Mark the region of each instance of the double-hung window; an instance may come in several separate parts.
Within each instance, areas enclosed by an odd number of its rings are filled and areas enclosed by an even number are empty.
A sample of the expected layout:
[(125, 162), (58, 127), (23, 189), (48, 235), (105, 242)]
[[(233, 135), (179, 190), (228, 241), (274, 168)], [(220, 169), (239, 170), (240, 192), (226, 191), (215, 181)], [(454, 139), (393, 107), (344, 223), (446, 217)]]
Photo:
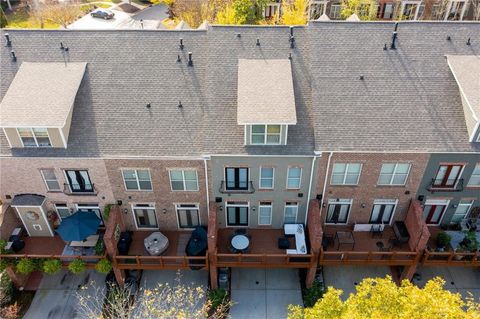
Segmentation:
[(382, 165), (378, 181), (378, 185), (405, 185), (410, 169), (410, 164), (406, 163), (387, 163)]
[(473, 171), (468, 183), (468, 186), (480, 186), (480, 163), (477, 163), (475, 167), (474, 171)]
[(272, 202), (260, 202), (259, 207), (259, 211), (258, 224), (261, 225), (271, 225), (272, 221)]
[(301, 182), (302, 168), (298, 167), (290, 167), (288, 168), (287, 177), (287, 189), (300, 189), (301, 185)]
[(18, 128), (17, 131), (22, 141), (24, 147), (52, 147), (51, 142), (48, 134), (48, 130), (45, 128)]
[(440, 165), (435, 178), (433, 182), (433, 187), (440, 188), (454, 188), (459, 180), (463, 167), (463, 165), (452, 164), (452, 165), (446, 164), (448, 165)]
[(152, 190), (152, 185), (150, 173), (148, 169), (123, 169), (122, 172), (123, 177), (126, 190)]
[(251, 125), (251, 144), (266, 145), (279, 145), (281, 141), (281, 125)]
[(41, 173), (44, 181), (46, 185), (48, 191), (59, 191), (61, 190), (60, 185), (55, 174), (54, 169), (41, 169)]
[(358, 163), (335, 163), (333, 167), (331, 182), (332, 185), (357, 185), (359, 181), (360, 173), (361, 175), (362, 164)]
[(60, 217), (62, 219), (67, 217), (71, 215), (71, 212), (66, 203), (57, 203), (55, 204), (54, 204), (56, 212)]
[(458, 205), (454, 213), (450, 222), (450, 223), (454, 224), (458, 223), (467, 217), (469, 213), (474, 202), (473, 200), (461, 200)]
[(198, 185), (197, 170), (170, 170), (169, 174), (170, 174), (171, 189), (174, 191), (199, 191)]
[(248, 178), (249, 178), (249, 168), (237, 168), (229, 167), (225, 169), (225, 177), (226, 179), (225, 184), (226, 190), (248, 190), (249, 186)]
[(329, 200), (328, 210), (327, 212), (326, 223), (330, 223), (337, 224), (337, 223), (346, 224), (347, 222), (352, 203), (352, 199), (340, 199), (336, 200)]
[(227, 226), (248, 226), (248, 218), (249, 202), (239, 202), (227, 201), (225, 207), (226, 205), (227, 221)]
[(134, 215), (137, 228), (158, 228), (158, 224), (156, 216), (155, 208), (155, 204), (132, 204), (132, 210)]
[(72, 193), (87, 193), (94, 192), (94, 188), (92, 183), (91, 183), (89, 175), (87, 170), (66, 170), (65, 173)]
[(179, 228), (194, 228), (200, 225), (199, 214), (199, 208), (198, 204), (175, 204), (177, 215)]
[(294, 202), (286, 202), (284, 210), (284, 223), (287, 224), (292, 224), (296, 223), (297, 219), (298, 209), (298, 203)]
[(274, 187), (274, 168), (270, 167), (261, 167), (260, 169), (259, 188), (262, 189), (273, 189)]
[(396, 199), (381, 199), (375, 201), (372, 210), (371, 216), (369, 222), (372, 224), (389, 224), (394, 213), (397, 203)]

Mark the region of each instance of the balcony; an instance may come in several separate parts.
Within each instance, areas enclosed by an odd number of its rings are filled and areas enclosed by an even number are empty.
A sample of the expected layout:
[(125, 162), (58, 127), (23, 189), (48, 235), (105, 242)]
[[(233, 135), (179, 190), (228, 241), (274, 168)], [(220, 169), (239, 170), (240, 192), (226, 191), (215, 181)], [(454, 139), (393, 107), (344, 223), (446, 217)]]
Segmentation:
[(73, 184), (65, 183), (63, 192), (67, 195), (96, 195), (97, 193), (96, 189), (94, 185), (95, 184), (84, 184), (86, 185)]
[(223, 194), (251, 194), (255, 192), (255, 189), (252, 181), (247, 182), (247, 186), (243, 188), (237, 187), (239, 188), (228, 188), (226, 187), (226, 183), (225, 181), (221, 181), (219, 192)]
[(427, 187), (428, 188), (426, 189), (432, 193), (437, 192), (459, 192), (463, 191), (464, 187), (464, 181), (463, 179), (459, 179), (455, 181), (452, 185), (449, 185), (440, 181), (436, 179), (432, 179), (430, 183)]

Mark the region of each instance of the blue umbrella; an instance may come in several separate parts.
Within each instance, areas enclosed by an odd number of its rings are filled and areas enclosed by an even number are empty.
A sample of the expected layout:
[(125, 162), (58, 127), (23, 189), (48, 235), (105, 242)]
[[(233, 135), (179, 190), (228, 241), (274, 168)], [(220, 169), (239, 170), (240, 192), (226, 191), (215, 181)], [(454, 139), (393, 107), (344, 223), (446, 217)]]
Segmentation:
[(80, 241), (85, 239), (89, 236), (95, 234), (101, 222), (100, 218), (93, 212), (83, 211), (77, 211), (76, 213), (68, 217), (64, 218), (59, 226), (56, 231), (64, 241)]

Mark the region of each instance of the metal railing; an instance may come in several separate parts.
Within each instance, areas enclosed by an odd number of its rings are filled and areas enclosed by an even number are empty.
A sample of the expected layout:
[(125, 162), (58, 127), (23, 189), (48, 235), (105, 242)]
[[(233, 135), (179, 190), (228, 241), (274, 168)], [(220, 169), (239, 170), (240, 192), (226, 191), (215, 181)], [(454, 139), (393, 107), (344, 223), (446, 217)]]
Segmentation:
[(432, 179), (430, 183), (427, 187), (427, 190), (433, 193), (434, 192), (458, 192), (463, 191), (464, 187), (464, 181), (463, 179), (459, 179), (457, 180), (451, 185), (442, 184), (443, 180), (433, 179)]
[(228, 194), (232, 194), (237, 193), (243, 194), (248, 193), (246, 194), (251, 194), (255, 192), (255, 189), (252, 181), (247, 182), (247, 187), (245, 188), (229, 188), (225, 185), (227, 185), (225, 181), (221, 181), (220, 187), (219, 190), (220, 193)]
[(202, 256), (145, 256), (141, 255), (131, 256), (125, 256), (117, 255), (112, 258), (115, 267), (119, 269), (142, 269), (146, 270), (148, 269), (152, 270), (157, 269), (170, 269), (174, 270), (181, 269), (185, 269), (191, 267), (208, 268), (208, 255)]
[(96, 189), (94, 185), (95, 184), (86, 184), (81, 186), (80, 184), (73, 184), (65, 183), (64, 186), (64, 193), (68, 195), (96, 195)]
[(427, 265), (434, 265), (457, 266), (480, 266), (480, 252), (457, 252), (453, 251), (443, 252), (437, 252), (425, 249), (424, 257), (422, 263), (422, 264)]

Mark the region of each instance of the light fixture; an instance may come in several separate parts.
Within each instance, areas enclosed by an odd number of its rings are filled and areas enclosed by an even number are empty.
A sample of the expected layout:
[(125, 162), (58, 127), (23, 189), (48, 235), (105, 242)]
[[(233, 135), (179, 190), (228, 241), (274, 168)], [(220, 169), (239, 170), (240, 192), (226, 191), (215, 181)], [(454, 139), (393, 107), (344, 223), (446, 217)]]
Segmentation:
[(252, 206), (252, 211), (255, 212), (256, 211), (256, 207), (254, 206)]
[(117, 200), (117, 205), (120, 206), (123, 204), (122, 200)]
[(167, 209), (165, 208), (162, 210), (163, 214), (166, 214), (167, 213)]
[(364, 204), (363, 202), (361, 205), (361, 208), (365, 208), (366, 206), (365, 202)]
[(126, 208), (123, 210), (124, 214), (128, 214), (128, 209)]

